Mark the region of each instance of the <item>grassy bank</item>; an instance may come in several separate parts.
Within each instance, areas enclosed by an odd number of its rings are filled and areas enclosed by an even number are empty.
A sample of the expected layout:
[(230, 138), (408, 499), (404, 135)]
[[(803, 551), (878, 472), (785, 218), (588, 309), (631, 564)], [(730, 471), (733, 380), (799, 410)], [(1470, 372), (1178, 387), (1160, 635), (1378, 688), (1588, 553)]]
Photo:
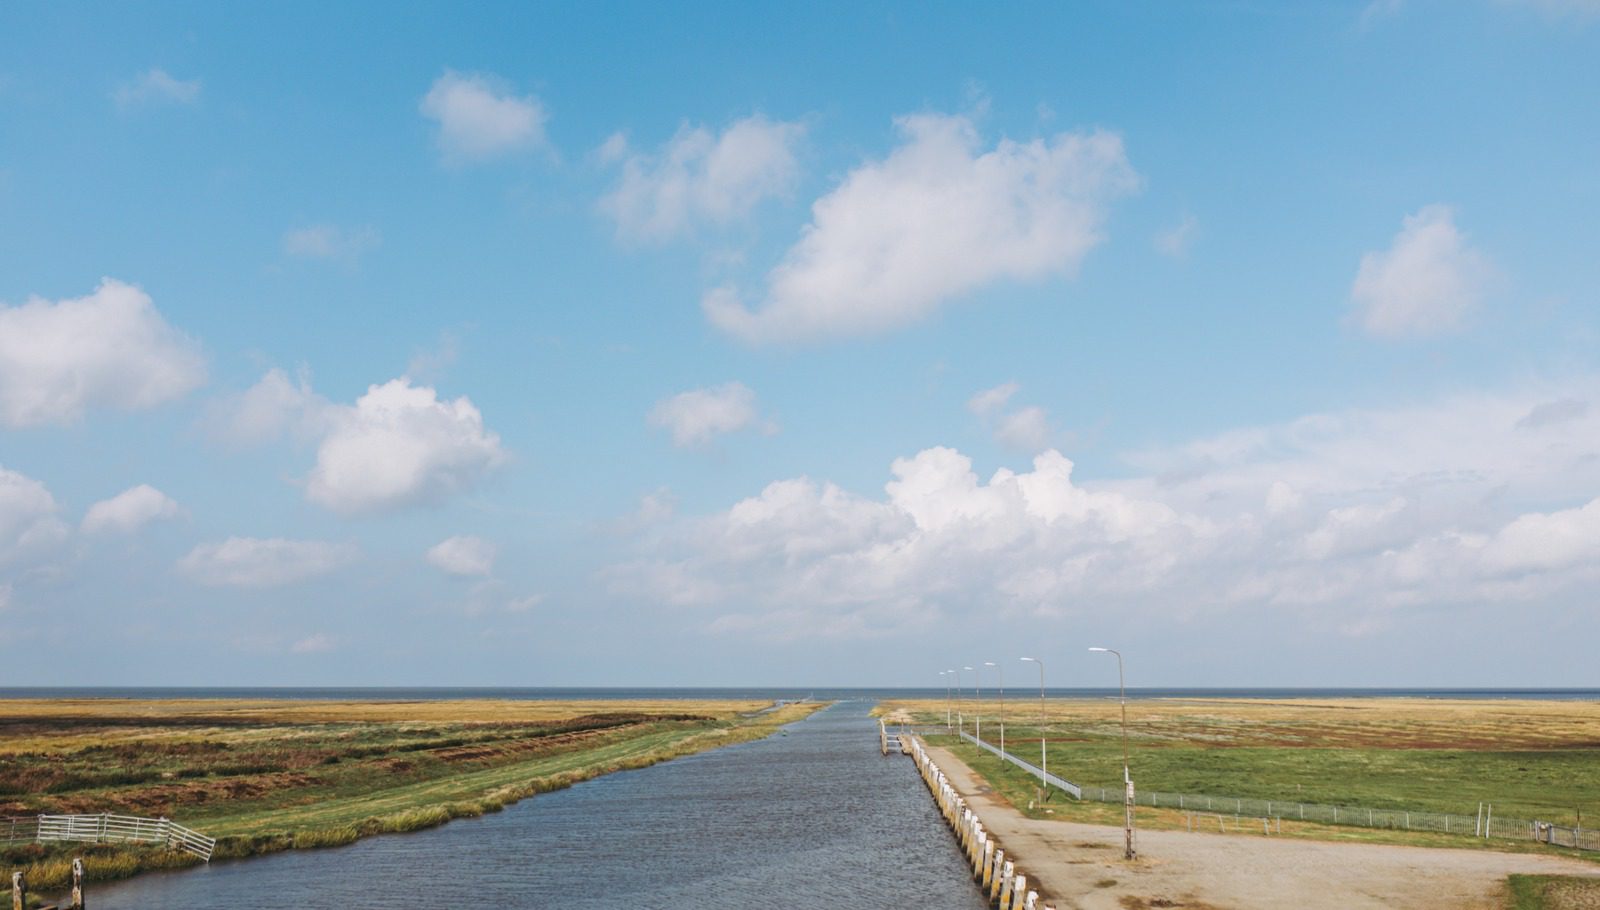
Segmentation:
[[(1496, 815), (1574, 824), (1581, 813), (1586, 825), (1600, 824), (1600, 703), (1370, 699), (1265, 701), (1231, 700), (1131, 701), (1128, 716), (1132, 774), (1142, 790), (1475, 815), (1479, 801), (1493, 804)], [(1123, 768), (1118, 707), (1114, 701), (1047, 700), (1042, 712), (1037, 699), (1008, 702), (1007, 741), (1013, 753), (1036, 757), (1041, 734), (1046, 739), (1051, 770), (1080, 785), (1118, 788)], [(943, 701), (885, 703), (883, 713), (900, 712), (921, 723), (942, 725), (946, 713)], [(998, 738), (998, 701), (964, 707), (969, 733), (976, 707), (983, 714), (985, 740)]]
[[(759, 738), (814, 711), (818, 705), (791, 705), (760, 714), (766, 703), (722, 701), (599, 702), (370, 702), (29, 700), (0, 703), (0, 815), (30, 815), (42, 812), (109, 812), (168, 817), (219, 838), (216, 858), (239, 857), (285, 849), (336, 846), (368, 835), (416, 830), (497, 810), (512, 802), (614, 771), (645, 766), (709, 748)], [(194, 862), (188, 856), (149, 848), (43, 847), (35, 845), (7, 849), (5, 867), (23, 868), (36, 891), (56, 890), (67, 880), (69, 855), (83, 855), (90, 879), (103, 880)]]
[(1511, 875), (1508, 884), (1508, 910), (1592, 910), (1600, 905), (1600, 880), (1561, 876), (1529, 875)]

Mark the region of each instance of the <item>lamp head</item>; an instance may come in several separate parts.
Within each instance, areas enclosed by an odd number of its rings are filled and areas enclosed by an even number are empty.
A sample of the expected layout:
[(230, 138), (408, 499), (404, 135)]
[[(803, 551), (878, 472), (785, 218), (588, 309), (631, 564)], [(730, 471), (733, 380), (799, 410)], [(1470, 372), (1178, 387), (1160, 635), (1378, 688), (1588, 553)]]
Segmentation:
[(1108, 652), (1109, 649), (1102, 647), (1091, 647), (1087, 649), (1092, 652)]
[(1037, 662), (1035, 658), (1029, 657), (1021, 657), (1020, 660), (1027, 662)]

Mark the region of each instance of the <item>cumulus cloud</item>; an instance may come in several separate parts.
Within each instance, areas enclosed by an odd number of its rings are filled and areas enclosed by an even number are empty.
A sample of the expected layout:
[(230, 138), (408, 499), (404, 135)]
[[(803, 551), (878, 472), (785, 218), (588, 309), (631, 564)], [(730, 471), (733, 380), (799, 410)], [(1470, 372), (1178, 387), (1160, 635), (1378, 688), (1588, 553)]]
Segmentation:
[(775, 121), (756, 115), (736, 121), (718, 134), (702, 126), (684, 126), (660, 149), (651, 153), (630, 152), (623, 137), (614, 135), (601, 149), (602, 160), (621, 161), (622, 173), (614, 189), (601, 200), (600, 209), (616, 221), (619, 235), (632, 239), (661, 240), (687, 231), (699, 224), (724, 224), (748, 214), (761, 200), (790, 193), (797, 175), (795, 148), (805, 132), (800, 123)]
[(532, 95), (516, 96), (495, 77), (446, 70), (432, 85), (419, 104), (420, 113), (438, 125), (438, 142), (446, 162), (459, 164), (486, 160), (515, 151), (543, 147), (546, 143), (544, 126), (548, 116), (540, 100)]
[(755, 393), (740, 382), (731, 382), (718, 386), (691, 390), (679, 393), (657, 403), (648, 415), (650, 425), (668, 430), (675, 445), (682, 447), (703, 445), (715, 437), (752, 427), (770, 435), (777, 432), (776, 424), (759, 416)]
[(1369, 252), (1363, 256), (1350, 294), (1355, 318), (1366, 333), (1386, 339), (1434, 335), (1460, 329), (1479, 304), (1493, 271), (1485, 255), (1470, 247), (1455, 225), (1453, 212), (1448, 206), (1430, 205), (1406, 217), (1389, 250)]
[(443, 401), (432, 387), (414, 386), (407, 377), (372, 386), (352, 407), (338, 407), (329, 418), (331, 427), (318, 446), (316, 462), (307, 480), (306, 493), (312, 501), (344, 514), (372, 513), (407, 505), (435, 502), (471, 487), (478, 479), (508, 458), (498, 435), (485, 429), (481, 414), (466, 396)]
[(178, 80), (160, 68), (152, 68), (131, 81), (120, 86), (113, 92), (112, 98), (120, 108), (127, 109), (156, 104), (191, 104), (198, 100), (201, 90), (201, 82), (197, 80)]
[(112, 498), (97, 502), (90, 507), (80, 525), (84, 533), (131, 533), (154, 521), (175, 518), (180, 511), (177, 503), (165, 494), (150, 485), (142, 484), (125, 491)]
[[(1002, 468), (982, 480), (966, 454), (935, 447), (892, 462), (882, 496), (859, 495), (805, 476), (781, 480), (720, 512), (676, 518), (636, 531), (637, 556), (607, 570), (608, 582), (617, 593), (697, 611), (706, 629), (783, 636), (901, 634), (981, 603), (995, 615), (1071, 616), (1089, 609), (1156, 616), (1254, 607), (1318, 611), (1334, 629), (1380, 630), (1389, 612), (1424, 605), (1576, 602), (1600, 577), (1600, 416), (1587, 414), (1536, 427), (1517, 427), (1517, 419), (1543, 400), (1592, 397), (1600, 378), (1567, 382), (1555, 397), (1549, 387), (1463, 396), (1413, 406), (1308, 416), (1282, 425), (1243, 429), (1128, 458), (1136, 475), (1091, 483), (1077, 479), (1072, 462), (1052, 449), (1037, 455), (1026, 472)], [(975, 410), (1007, 406), (1003, 393), (976, 399)]]
[(318, 224), (292, 229), (285, 233), (282, 243), (284, 252), (288, 255), (301, 258), (352, 262), (381, 245), (381, 238), (377, 230), (369, 226), (350, 230), (327, 224)]
[(442, 541), (428, 550), (426, 556), (428, 563), (449, 574), (459, 576), (487, 576), (491, 574), (494, 561), (498, 554), (498, 548), (490, 542), (476, 536), (454, 536)]
[(89, 408), (148, 409), (186, 394), (205, 382), (205, 362), (196, 343), (166, 323), (147, 294), (137, 287), (106, 278), (90, 296), (52, 301), (35, 297), (16, 307), (0, 305), (0, 423), (13, 428), (76, 422)]
[(346, 515), (374, 513), (409, 505), (433, 503), (466, 489), (509, 457), (497, 434), (485, 428), (482, 415), (467, 396), (443, 400), (433, 388), (403, 377), (370, 387), (352, 406), (332, 402), (312, 389), (309, 373), (302, 369), (296, 378), (274, 367), (246, 392), (222, 397), (211, 404), (205, 424), (213, 437), (235, 446), (257, 445), (285, 438), (316, 446), (316, 460), (304, 483), (307, 499)]
[(1109, 202), (1138, 185), (1118, 135), (1102, 131), (1067, 133), (1026, 142), (1004, 139), (987, 150), (970, 117), (920, 113), (895, 120), (903, 142), (884, 159), (866, 162), (851, 171), (837, 188), (813, 204), (811, 223), (767, 277), (765, 298), (752, 309), (728, 285), (708, 293), (701, 303), (710, 321), (720, 328), (748, 342), (795, 341), (882, 332), (917, 321), (950, 300), (1001, 280), (1026, 281), (1075, 272), (1087, 252), (1099, 243)]
[(58, 517), (59, 508), (54, 498), (42, 482), (0, 465), (0, 566), (14, 565), (30, 561), (49, 552), (65, 539), (68, 533), (67, 525)]
[(267, 539), (230, 536), (226, 541), (198, 545), (178, 561), (177, 567), (181, 574), (201, 585), (261, 588), (289, 585), (329, 574), (351, 563), (357, 556), (356, 547), (352, 544), (312, 540)]
[(208, 408), (207, 424), (212, 435), (222, 441), (237, 446), (257, 445), (289, 436), (302, 439), (319, 438), (330, 429), (339, 416), (337, 407), (312, 389), (309, 371), (302, 369), (293, 380), (283, 369), (273, 368), (267, 371), (257, 383), (244, 392), (222, 396)]

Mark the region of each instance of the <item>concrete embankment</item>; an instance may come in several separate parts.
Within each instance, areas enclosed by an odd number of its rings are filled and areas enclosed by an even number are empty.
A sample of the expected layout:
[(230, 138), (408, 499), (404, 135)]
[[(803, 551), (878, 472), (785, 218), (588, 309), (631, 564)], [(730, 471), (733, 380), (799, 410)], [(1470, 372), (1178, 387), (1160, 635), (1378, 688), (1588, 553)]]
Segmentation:
[(942, 814), (954, 833), (976, 880), (990, 902), (1002, 910), (1055, 910), (1049, 905), (1042, 903), (1036, 882), (1032, 884), (1015, 860), (1007, 858), (1005, 850), (942, 771), (919, 740), (911, 739), (911, 753)]

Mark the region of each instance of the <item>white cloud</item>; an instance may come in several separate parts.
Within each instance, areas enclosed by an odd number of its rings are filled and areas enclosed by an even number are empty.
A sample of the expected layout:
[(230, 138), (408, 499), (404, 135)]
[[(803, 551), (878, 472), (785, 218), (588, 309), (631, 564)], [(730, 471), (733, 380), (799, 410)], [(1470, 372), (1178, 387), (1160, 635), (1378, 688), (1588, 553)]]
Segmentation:
[(512, 613), (519, 613), (530, 612), (545, 602), (546, 596), (542, 594), (533, 594), (512, 599), (505, 604), (505, 612)]
[(894, 461), (882, 497), (861, 496), (805, 477), (780, 480), (723, 511), (639, 528), (637, 557), (606, 572), (614, 592), (699, 611), (705, 629), (785, 636), (899, 634), (982, 604), (988, 615), (1078, 616), (1089, 608), (1151, 618), (1253, 607), (1310, 611), (1333, 630), (1382, 631), (1388, 614), (1420, 605), (1525, 604), (1529, 610), (1588, 610), (1584, 597), (1600, 579), (1600, 416), (1587, 413), (1531, 428), (1517, 422), (1541, 401), (1592, 398), (1600, 389), (1600, 376), (1491, 394), (1463, 395), (1421, 405), (1308, 416), (1279, 426), (1247, 428), (1132, 457), (1137, 476), (1088, 484), (1074, 479), (1072, 462), (1052, 450), (1036, 456), (1031, 471), (999, 470), (981, 481), (965, 454), (937, 447)]
[(1020, 384), (1012, 381), (976, 393), (969, 401), (967, 406), (970, 411), (979, 417), (988, 418), (1000, 412), (1020, 389)]
[(1538, 404), (1516, 423), (1517, 428), (1533, 429), (1583, 418), (1589, 414), (1589, 403), (1583, 400), (1571, 398), (1564, 398)]
[(205, 382), (205, 362), (196, 343), (167, 324), (143, 290), (108, 278), (90, 296), (54, 302), (35, 297), (17, 307), (0, 306), (0, 422), (12, 428), (76, 422), (88, 408), (146, 409), (184, 395)]
[(1048, 448), (1054, 435), (1047, 413), (1043, 408), (1031, 405), (1007, 410), (1012, 399), (1021, 388), (1017, 382), (1008, 382), (996, 387), (978, 392), (968, 401), (967, 408), (990, 427), (997, 441), (1010, 448), (1033, 453)]
[(1154, 241), (1157, 250), (1171, 258), (1180, 259), (1185, 258), (1193, 242), (1198, 229), (1197, 219), (1191, 214), (1185, 213), (1177, 224), (1158, 233)]
[(1455, 225), (1451, 208), (1432, 204), (1405, 218), (1402, 229), (1388, 250), (1364, 254), (1350, 294), (1355, 317), (1365, 331), (1377, 337), (1394, 338), (1433, 335), (1460, 329), (1478, 305), (1493, 271), (1486, 257), (1469, 246)]
[(198, 100), (201, 90), (201, 82), (197, 80), (178, 80), (160, 68), (152, 68), (116, 89), (112, 97), (119, 107), (127, 109), (159, 103), (190, 104)]
[(732, 287), (720, 287), (704, 297), (703, 307), (713, 324), (748, 342), (796, 341), (886, 331), (922, 319), (950, 299), (1002, 280), (1032, 280), (1074, 272), (1087, 252), (1100, 242), (1108, 201), (1133, 189), (1138, 181), (1125, 156), (1119, 135), (1101, 131), (1064, 134), (1023, 143), (1005, 139), (985, 152), (975, 123), (967, 117), (920, 113), (896, 119), (904, 142), (886, 158), (857, 166), (834, 191), (814, 202), (811, 223), (768, 276), (765, 301), (749, 309)]
[(995, 424), (995, 437), (1003, 444), (1022, 451), (1037, 452), (1047, 447), (1053, 434), (1046, 411), (1038, 406), (1026, 406), (1001, 417)]
[(132, 533), (150, 522), (177, 517), (180, 511), (177, 503), (165, 494), (144, 483), (125, 491), (112, 498), (95, 503), (88, 509), (80, 528), (86, 533), (114, 532), (119, 533)]
[(647, 417), (651, 425), (669, 430), (675, 445), (682, 447), (703, 445), (715, 437), (754, 426), (769, 436), (777, 431), (776, 424), (759, 418), (755, 393), (740, 382), (730, 382), (719, 386), (697, 389), (679, 393), (656, 404)]
[(68, 529), (58, 516), (58, 504), (42, 482), (0, 466), (0, 566), (19, 564), (46, 554), (67, 537)]
[(435, 545), (427, 551), (426, 558), (430, 564), (451, 575), (464, 576), (489, 576), (499, 549), (490, 542), (476, 536), (453, 536)]
[(433, 84), (419, 103), (419, 112), (439, 125), (438, 141), (445, 160), (451, 163), (482, 161), (514, 151), (542, 147), (546, 144), (544, 125), (548, 116), (539, 99), (531, 95), (517, 97), (493, 77), (476, 74), (463, 74), (447, 70)]
[(601, 200), (601, 209), (616, 221), (619, 234), (627, 238), (660, 240), (684, 232), (701, 223), (724, 224), (744, 216), (765, 198), (785, 195), (792, 190), (797, 172), (795, 148), (805, 131), (800, 123), (775, 121), (756, 115), (732, 123), (718, 135), (703, 127), (684, 126), (662, 148), (651, 154), (629, 153), (626, 142), (620, 135), (609, 138), (599, 153), (603, 161), (622, 160), (622, 174), (615, 188)]
[(287, 435), (307, 439), (319, 438), (330, 430), (339, 415), (337, 407), (312, 390), (309, 372), (302, 368), (294, 380), (282, 369), (272, 368), (267, 371), (258, 382), (245, 392), (224, 396), (211, 404), (208, 410), (207, 425), (213, 436), (232, 445), (245, 446), (267, 443)]
[(290, 647), (290, 652), (297, 654), (319, 653), (330, 651), (333, 647), (333, 640), (325, 634), (318, 632), (296, 641)]
[(183, 575), (202, 585), (266, 588), (297, 583), (328, 574), (352, 562), (358, 554), (355, 545), (322, 541), (231, 537), (222, 542), (199, 544), (178, 561), (177, 567)]
[(303, 258), (352, 262), (381, 245), (381, 238), (377, 230), (369, 226), (350, 230), (327, 224), (317, 224), (289, 230), (283, 237), (283, 250), (288, 255)]
[(344, 514), (370, 513), (413, 504), (433, 502), (466, 489), (508, 457), (497, 434), (485, 430), (481, 414), (466, 396), (442, 401), (432, 387), (412, 385), (407, 377), (372, 386), (352, 407), (338, 407), (330, 419), (331, 428), (320, 442), (315, 465), (308, 476), (306, 492), (310, 500)]

